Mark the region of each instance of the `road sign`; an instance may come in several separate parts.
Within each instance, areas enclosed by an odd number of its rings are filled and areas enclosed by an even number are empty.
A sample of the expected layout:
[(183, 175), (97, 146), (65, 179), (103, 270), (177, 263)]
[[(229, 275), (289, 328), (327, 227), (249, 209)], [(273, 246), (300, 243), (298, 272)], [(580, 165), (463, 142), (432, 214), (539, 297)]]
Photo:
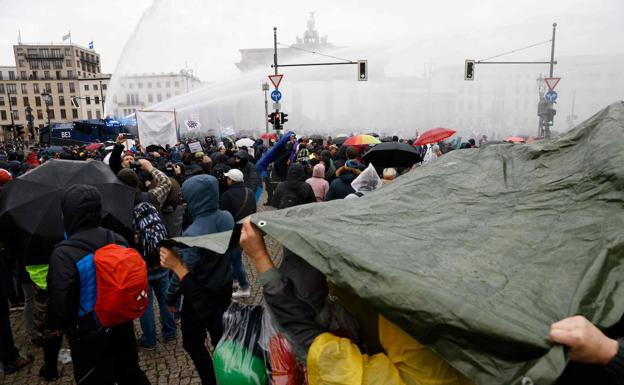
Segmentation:
[(278, 102), (281, 100), (282, 96), (281, 92), (277, 89), (275, 89), (271, 94), (271, 98), (274, 102)]
[(277, 102), (275, 103), (273, 103), (273, 109), (278, 110), (282, 109), (281, 108), (281, 103)]
[(554, 91), (555, 88), (561, 79), (560, 77), (553, 77), (551, 78), (544, 78), (544, 80), (548, 87), (550, 91)]
[(284, 75), (280, 74), (278, 75), (270, 75), (268, 76), (275, 88), (278, 88), (280, 83), (281, 83), (283, 76)]
[(556, 101), (558, 96), (557, 92), (551, 90), (547, 92), (546, 92), (544, 96), (545, 100), (551, 103), (555, 102)]

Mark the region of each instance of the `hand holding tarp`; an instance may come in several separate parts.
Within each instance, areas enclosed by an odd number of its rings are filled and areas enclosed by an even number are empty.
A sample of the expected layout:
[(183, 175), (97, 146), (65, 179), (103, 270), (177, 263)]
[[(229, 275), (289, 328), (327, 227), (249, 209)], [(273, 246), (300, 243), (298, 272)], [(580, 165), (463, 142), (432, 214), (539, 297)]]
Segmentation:
[(618, 351), (618, 342), (606, 336), (595, 326), (583, 316), (574, 316), (562, 320), (551, 325), (550, 335), (550, 339), (554, 342), (568, 346), (570, 349), (570, 359), (577, 362), (591, 364), (598, 364), (605, 365), (611, 361)]
[(178, 277), (181, 281), (184, 277), (189, 272), (187, 268), (182, 261), (180, 257), (174, 251), (168, 248), (162, 247), (160, 249), (160, 263), (162, 267), (170, 270), (174, 272)]
[(269, 255), (263, 238), (262, 232), (251, 222), (251, 218), (249, 217), (243, 221), (240, 240), (240, 244), (244, 251), (252, 260), (259, 274), (260, 274), (274, 267)]

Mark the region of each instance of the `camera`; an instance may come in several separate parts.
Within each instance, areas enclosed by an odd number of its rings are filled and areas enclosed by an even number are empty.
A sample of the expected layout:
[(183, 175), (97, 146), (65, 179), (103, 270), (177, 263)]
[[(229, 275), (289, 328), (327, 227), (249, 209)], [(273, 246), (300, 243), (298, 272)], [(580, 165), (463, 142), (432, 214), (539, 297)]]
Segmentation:
[(135, 158), (135, 160), (131, 163), (130, 164), (130, 168), (134, 170), (134, 171), (138, 173), (141, 171), (142, 167), (139, 161), (140, 158)]

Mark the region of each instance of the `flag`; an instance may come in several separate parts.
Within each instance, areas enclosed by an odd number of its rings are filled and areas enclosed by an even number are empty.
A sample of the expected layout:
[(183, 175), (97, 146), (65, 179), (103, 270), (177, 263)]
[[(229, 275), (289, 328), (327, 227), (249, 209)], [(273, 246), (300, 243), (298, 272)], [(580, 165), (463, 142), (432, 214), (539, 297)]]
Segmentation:
[(198, 129), (202, 126), (201, 125), (198, 120), (186, 120), (184, 123), (189, 132), (190, 131), (197, 129)]
[(90, 50), (93, 50), (94, 49), (94, 45), (93, 41), (91, 41), (88, 46)]
[(67, 33), (69, 34), (64, 35), (62, 38), (63, 41), (67, 40), (71, 38), (71, 33)]

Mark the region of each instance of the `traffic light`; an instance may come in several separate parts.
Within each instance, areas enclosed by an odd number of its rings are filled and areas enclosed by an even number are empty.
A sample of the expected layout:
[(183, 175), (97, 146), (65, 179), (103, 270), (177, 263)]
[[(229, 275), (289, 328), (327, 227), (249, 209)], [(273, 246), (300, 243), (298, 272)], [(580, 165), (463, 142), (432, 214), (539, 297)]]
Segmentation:
[(367, 60), (361, 60), (357, 62), (358, 76), (358, 81), (367, 81), (368, 79), (368, 64)]
[(32, 108), (29, 106), (25, 107), (26, 119), (28, 123), (28, 126), (31, 130), (33, 127), (34, 116), (32, 114)]
[(281, 113), (281, 123), (283, 124), (287, 122), (288, 120), (288, 114), (284, 113)]
[(466, 61), (465, 59), (465, 67), (464, 80), (474, 81), (474, 68), (475, 62), (476, 61), (467, 59)]
[(273, 112), (268, 115), (268, 118), (269, 124), (270, 122), (273, 126), (275, 123), (275, 112)]
[(280, 130), (281, 128), (281, 115), (283, 115), (279, 112), (275, 112), (274, 115), (275, 119), (274, 128), (276, 130)]

